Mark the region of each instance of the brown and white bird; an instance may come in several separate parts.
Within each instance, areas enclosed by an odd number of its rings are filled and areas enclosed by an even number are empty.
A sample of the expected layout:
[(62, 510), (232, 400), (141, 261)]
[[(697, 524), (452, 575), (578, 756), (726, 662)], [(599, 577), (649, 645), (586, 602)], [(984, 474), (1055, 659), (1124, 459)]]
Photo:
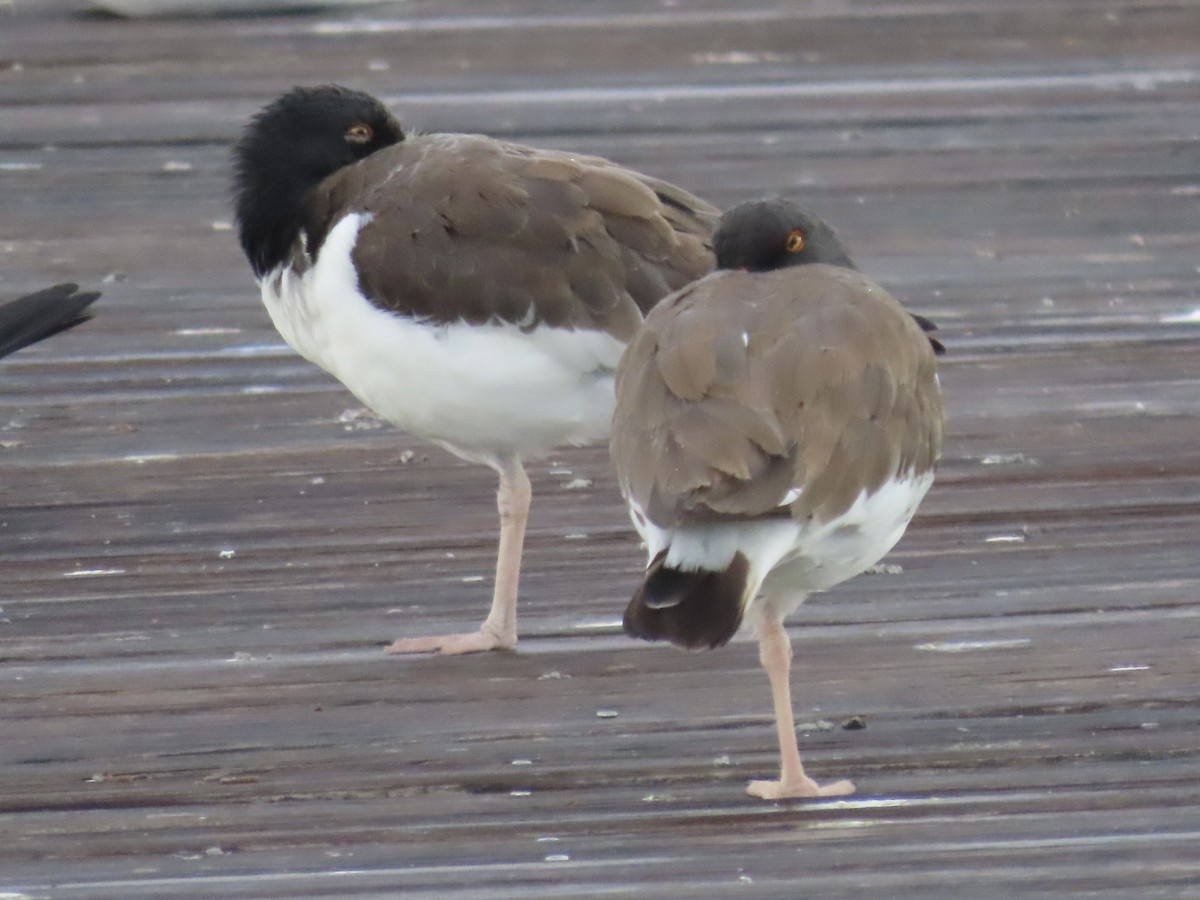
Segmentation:
[(25, 347), (89, 320), (92, 316), (86, 309), (100, 296), (100, 292), (79, 292), (77, 284), (63, 283), (0, 304), (0, 357), (4, 357)]
[(876, 564), (899, 540), (932, 481), (942, 442), (943, 408), (934, 362), (941, 345), (927, 334), (933, 324), (907, 313), (895, 299), (856, 270), (841, 242), (827, 225), (788, 200), (743, 203), (724, 214), (714, 241), (718, 270), (665, 300), (652, 311), (620, 362), (611, 451), (635, 526), (648, 546), (649, 566), (624, 615), (624, 628), (632, 636), (696, 649), (723, 646), (745, 622), (758, 630), (761, 661), (770, 679), (781, 757), (779, 780), (751, 782), (748, 793), (766, 799), (847, 794), (855, 789), (849, 780), (821, 786), (804, 773), (796, 743), (789, 682), (791, 644), (781, 621), (811, 592), (826, 590)]
[(241, 244), (260, 283), (262, 298), (278, 331), (295, 350), (333, 375), (380, 417), (461, 457), (490, 466), (499, 474), (500, 543), (491, 611), (478, 632), (395, 641), (388, 651), (460, 653), (515, 646), (518, 577), (531, 490), (522, 462), (563, 446), (606, 438), (612, 421), (614, 372), (625, 345), (656, 301), (712, 269), (711, 237), (719, 211), (682, 189), (600, 158), (529, 147), (468, 134), (407, 135), (378, 99), (337, 86), (291, 89), (262, 110), (248, 125), (235, 149), (236, 213)]

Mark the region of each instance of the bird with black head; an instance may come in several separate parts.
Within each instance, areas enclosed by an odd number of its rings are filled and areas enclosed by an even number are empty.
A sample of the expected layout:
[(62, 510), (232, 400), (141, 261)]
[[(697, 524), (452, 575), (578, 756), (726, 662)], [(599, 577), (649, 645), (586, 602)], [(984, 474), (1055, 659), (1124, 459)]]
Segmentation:
[(613, 376), (622, 351), (650, 308), (669, 292), (705, 274), (714, 265), (710, 239), (719, 211), (680, 188), (598, 157), (532, 147), (470, 134), (407, 135), (382, 103), (363, 92), (326, 86), (293, 89), (251, 119), (235, 149), (235, 203), (240, 241), (260, 286), (262, 299), (278, 331), (295, 350), (333, 375), (380, 417), (467, 460), (491, 466), (499, 475), (500, 540), (491, 610), (477, 632), (397, 639), (389, 651), (459, 653), (515, 647), (517, 587), (531, 489), (523, 464), (562, 446), (588, 443), (608, 436), (613, 405)]

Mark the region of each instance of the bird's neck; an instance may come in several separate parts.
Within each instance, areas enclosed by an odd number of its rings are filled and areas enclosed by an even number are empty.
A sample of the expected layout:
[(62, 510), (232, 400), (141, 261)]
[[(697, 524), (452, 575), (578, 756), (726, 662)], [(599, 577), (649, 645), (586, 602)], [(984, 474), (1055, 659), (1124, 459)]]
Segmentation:
[(235, 204), (241, 245), (257, 277), (261, 278), (287, 261), (300, 231), (304, 228), (310, 195), (316, 184), (291, 178), (284, 178), (270, 171), (259, 175), (245, 177), (239, 187)]

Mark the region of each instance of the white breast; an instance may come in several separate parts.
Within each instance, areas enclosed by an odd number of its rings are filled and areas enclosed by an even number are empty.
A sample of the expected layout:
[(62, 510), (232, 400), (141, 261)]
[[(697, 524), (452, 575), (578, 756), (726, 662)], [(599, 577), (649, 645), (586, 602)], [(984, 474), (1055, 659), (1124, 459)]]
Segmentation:
[(297, 352), (335, 376), (377, 415), (407, 431), (440, 444), (463, 458), (487, 463), (504, 453), (528, 458), (543, 455), (556, 446), (590, 442), (608, 435), (614, 403), (613, 374), (625, 345), (600, 332), (537, 327), (527, 333), (514, 324), (428, 324), (380, 310), (361, 295), (350, 254), (359, 229), (367, 220), (366, 214), (350, 214), (331, 230), (313, 267), (300, 274), (284, 266), (261, 279), (262, 298), (278, 331)]

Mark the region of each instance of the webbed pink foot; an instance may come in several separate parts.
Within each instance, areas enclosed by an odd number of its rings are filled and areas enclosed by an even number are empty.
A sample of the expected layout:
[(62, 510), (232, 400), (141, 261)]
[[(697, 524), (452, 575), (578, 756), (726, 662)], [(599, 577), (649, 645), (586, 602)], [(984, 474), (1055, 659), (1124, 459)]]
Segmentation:
[(785, 783), (780, 780), (757, 780), (750, 782), (746, 790), (749, 795), (766, 800), (798, 798), (808, 798), (851, 795), (855, 790), (855, 785), (849, 780), (841, 780), (825, 785), (821, 785), (804, 775), (799, 779)]
[(392, 655), (415, 653), (438, 653), (442, 655), (457, 655), (501, 649), (514, 649), (517, 643), (516, 635), (502, 636), (482, 628), (476, 632), (398, 639), (386, 648), (385, 652)]

